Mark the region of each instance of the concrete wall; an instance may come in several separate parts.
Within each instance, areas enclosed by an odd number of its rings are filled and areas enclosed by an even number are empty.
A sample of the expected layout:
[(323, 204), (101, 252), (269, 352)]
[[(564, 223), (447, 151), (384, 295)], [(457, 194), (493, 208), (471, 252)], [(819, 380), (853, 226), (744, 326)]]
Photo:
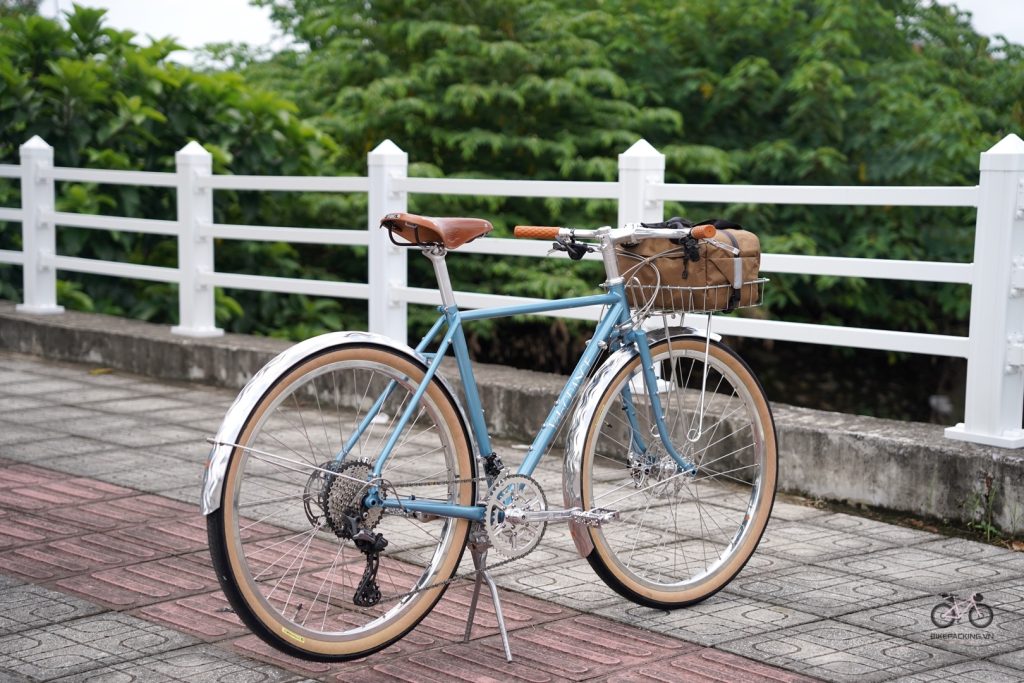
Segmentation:
[[(780, 445), (780, 489), (816, 498), (864, 504), (947, 519), (988, 520), (1007, 531), (1024, 529), (1024, 449), (1006, 450), (945, 439), (942, 426), (902, 422), (807, 409), (775, 403), (774, 409)], [(187, 380), (234, 388), (241, 387), (254, 372), (289, 343), (273, 339), (229, 334), (218, 338), (198, 339), (172, 335), (167, 327), (108, 316), (68, 312), (61, 315), (45, 316), (16, 313), (13, 303), (0, 301), (0, 349), (60, 360), (89, 363), (164, 379)], [(481, 364), (477, 377), (489, 425), (496, 436), (528, 442), (546, 415), (564, 381), (560, 376)], [(455, 379), (452, 365), (445, 367), (446, 375)]]

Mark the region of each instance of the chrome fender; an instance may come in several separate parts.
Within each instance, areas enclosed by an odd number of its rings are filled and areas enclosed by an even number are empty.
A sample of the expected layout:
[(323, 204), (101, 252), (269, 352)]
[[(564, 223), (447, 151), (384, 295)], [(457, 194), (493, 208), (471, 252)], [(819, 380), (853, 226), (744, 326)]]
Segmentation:
[[(595, 416), (599, 401), (613, 379), (638, 353), (634, 346), (630, 345), (613, 352), (598, 369), (581, 391), (576, 409), (573, 413), (568, 431), (563, 469), (563, 501), (566, 509), (583, 509), (582, 492), (582, 456), (588, 429)], [(587, 557), (594, 548), (587, 526), (580, 522), (570, 521), (569, 527), (575, 546), (581, 557)], [(686, 327), (678, 328), (657, 329), (647, 334), (651, 345), (668, 337), (705, 337), (705, 331)], [(710, 337), (717, 340), (718, 336), (713, 332)]]
[[(227, 411), (214, 439), (215, 444), (209, 454), (204, 475), (200, 504), (202, 515), (210, 515), (221, 506), (222, 488), (233, 447), (229, 444), (237, 443), (246, 422), (260, 399), (277, 380), (305, 357), (338, 346), (353, 344), (370, 344), (384, 347), (412, 358), (425, 367), (429, 365), (427, 359), (410, 347), (382, 335), (365, 332), (334, 332), (307, 339), (285, 350), (262, 367), (246, 384)], [(439, 380), (454, 402), (470, 441), (473, 454), (477, 451), (463, 407), (457, 394), (443, 377), (438, 373), (434, 376)]]

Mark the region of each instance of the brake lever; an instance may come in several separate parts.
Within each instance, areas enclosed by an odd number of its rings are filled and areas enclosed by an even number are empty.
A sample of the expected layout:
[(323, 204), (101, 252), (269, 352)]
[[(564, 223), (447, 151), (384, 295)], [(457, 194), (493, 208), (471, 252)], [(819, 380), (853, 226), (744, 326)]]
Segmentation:
[(571, 237), (568, 238), (559, 236), (552, 245), (552, 251), (563, 251), (567, 253), (571, 259), (577, 261), (582, 259), (586, 254), (596, 250), (593, 246), (583, 243), (577, 242)]

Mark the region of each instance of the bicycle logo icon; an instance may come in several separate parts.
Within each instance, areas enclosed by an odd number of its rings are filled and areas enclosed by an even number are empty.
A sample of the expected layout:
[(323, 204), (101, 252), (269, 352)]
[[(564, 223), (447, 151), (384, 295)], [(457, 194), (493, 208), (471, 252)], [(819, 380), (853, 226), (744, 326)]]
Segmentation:
[(945, 600), (934, 606), (931, 612), (931, 621), (937, 628), (947, 628), (962, 621), (963, 617), (966, 615), (970, 623), (977, 628), (986, 628), (993, 622), (993, 611), (990, 606), (982, 602), (984, 596), (980, 593), (975, 593), (967, 600), (960, 599), (955, 594), (943, 593), (939, 595)]

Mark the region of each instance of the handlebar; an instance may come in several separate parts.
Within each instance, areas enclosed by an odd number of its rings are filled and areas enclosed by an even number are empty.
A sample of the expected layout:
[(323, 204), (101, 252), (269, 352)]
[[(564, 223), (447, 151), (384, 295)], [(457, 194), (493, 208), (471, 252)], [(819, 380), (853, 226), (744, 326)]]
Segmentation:
[[(657, 237), (678, 238), (688, 236), (698, 239), (706, 239), (714, 237), (717, 231), (714, 226), (707, 224), (695, 226), (691, 228), (647, 228), (634, 223), (625, 227), (615, 230), (604, 228), (602, 234), (608, 234), (614, 242)], [(560, 236), (587, 239), (593, 239), (599, 237), (599, 230), (579, 230), (555, 226), (535, 226), (517, 225), (514, 229), (514, 237), (522, 239), (533, 239), (552, 240)]]

